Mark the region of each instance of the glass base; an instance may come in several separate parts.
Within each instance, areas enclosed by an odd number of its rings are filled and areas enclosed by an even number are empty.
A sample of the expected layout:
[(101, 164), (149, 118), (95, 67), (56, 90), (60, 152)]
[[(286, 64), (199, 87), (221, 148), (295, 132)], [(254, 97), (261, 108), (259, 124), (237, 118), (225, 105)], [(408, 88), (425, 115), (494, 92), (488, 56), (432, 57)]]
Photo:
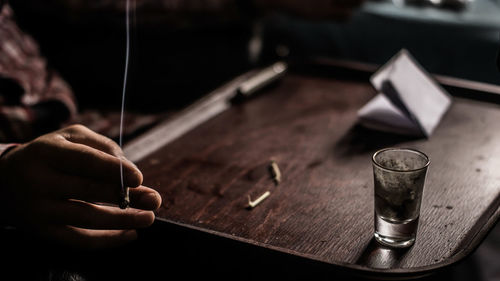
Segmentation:
[(402, 240), (398, 238), (388, 237), (378, 234), (380, 233), (375, 232), (374, 235), (376, 241), (385, 246), (393, 247), (398, 248), (405, 248), (409, 247), (413, 245), (415, 241), (415, 237), (408, 240)]
[(375, 218), (375, 231), (374, 236), (377, 242), (385, 246), (393, 247), (398, 248), (405, 248), (409, 247), (413, 245), (415, 241), (418, 224), (418, 218), (414, 220), (401, 222), (391, 222), (384, 219), (376, 215)]

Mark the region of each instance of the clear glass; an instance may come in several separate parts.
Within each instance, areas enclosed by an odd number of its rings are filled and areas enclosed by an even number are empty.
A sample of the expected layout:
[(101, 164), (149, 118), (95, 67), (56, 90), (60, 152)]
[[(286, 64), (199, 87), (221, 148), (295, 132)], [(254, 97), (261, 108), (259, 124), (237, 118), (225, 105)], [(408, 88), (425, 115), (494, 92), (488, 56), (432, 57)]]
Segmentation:
[(377, 241), (383, 245), (400, 248), (409, 247), (414, 244), (417, 232), (421, 201), (426, 177), (427, 169), (430, 163), (429, 158), (423, 153), (416, 150), (404, 148), (387, 148), (378, 151), (373, 155), (372, 160), (374, 177), (375, 211), (375, 230), (374, 235)]

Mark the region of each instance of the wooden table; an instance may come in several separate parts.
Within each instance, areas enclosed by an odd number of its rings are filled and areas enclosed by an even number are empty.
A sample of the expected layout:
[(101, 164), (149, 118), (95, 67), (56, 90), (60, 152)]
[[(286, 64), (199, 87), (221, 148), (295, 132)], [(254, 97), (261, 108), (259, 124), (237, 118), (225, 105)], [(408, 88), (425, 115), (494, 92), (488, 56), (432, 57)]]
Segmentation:
[[(190, 108), (159, 127), (178, 128), (182, 132), (157, 150), (142, 156), (139, 150), (147, 148), (149, 142), (170, 136), (160, 134), (161, 128), (143, 135), (126, 149), (127, 153), (136, 153), (137, 164), (143, 172), (146, 185), (156, 188), (162, 195), (163, 203), (157, 214), (157, 220), (194, 231), (295, 257), (310, 263), (371, 277), (384, 278), (402, 278), (423, 276), (456, 263), (471, 253), (500, 218), (500, 107), (495, 103), (455, 97), (451, 108), (430, 139), (414, 139), (367, 130), (357, 126), (357, 110), (376, 95), (367, 78), (370, 71), (328, 65), (293, 66), (279, 84), (242, 103), (232, 105), (192, 129), (182, 130), (188, 124)], [(373, 238), (373, 183), (371, 156), (376, 150), (388, 146), (417, 148), (431, 157), (421, 210), (420, 224), (415, 245), (407, 250), (392, 250), (378, 245)], [(456, 85), (448, 88), (451, 94), (478, 98), (497, 97), (497, 88), (438, 76), (440, 82)], [(278, 163), (282, 176), (279, 186), (274, 184), (268, 169), (271, 158)], [(242, 77), (212, 93), (209, 97), (227, 98)], [(271, 195), (254, 209), (247, 208), (249, 196), (254, 199), (269, 190)]]

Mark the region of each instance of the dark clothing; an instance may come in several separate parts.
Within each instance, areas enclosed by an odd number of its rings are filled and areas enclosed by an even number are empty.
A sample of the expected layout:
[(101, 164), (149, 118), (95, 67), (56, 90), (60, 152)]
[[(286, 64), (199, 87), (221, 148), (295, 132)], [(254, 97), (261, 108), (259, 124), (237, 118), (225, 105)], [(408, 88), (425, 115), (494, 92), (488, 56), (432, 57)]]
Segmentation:
[(69, 121), (76, 112), (76, 104), (71, 89), (56, 72), (48, 68), (45, 59), (41, 56), (37, 45), (33, 38), (21, 31), (14, 21), (13, 13), (8, 5), (3, 5), (0, 15), (0, 142), (20, 142), (28, 140), (35, 136), (49, 131), (59, 127), (65, 122)]

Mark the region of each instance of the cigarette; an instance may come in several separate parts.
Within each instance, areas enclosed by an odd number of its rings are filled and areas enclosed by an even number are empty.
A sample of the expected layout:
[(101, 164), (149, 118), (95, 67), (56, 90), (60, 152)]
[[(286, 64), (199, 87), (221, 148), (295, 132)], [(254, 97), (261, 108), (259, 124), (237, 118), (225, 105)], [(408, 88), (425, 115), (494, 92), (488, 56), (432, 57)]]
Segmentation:
[(121, 195), (121, 199), (119, 205), (119, 206), (121, 209), (125, 209), (130, 205), (129, 192), (129, 188), (127, 187), (122, 187), (120, 194)]
[(123, 161), (122, 157), (119, 157), (120, 161), (120, 174), (121, 182), (120, 199), (119, 206), (121, 209), (125, 209), (130, 205), (129, 192), (129, 188), (125, 186), (124, 182), (123, 167)]

